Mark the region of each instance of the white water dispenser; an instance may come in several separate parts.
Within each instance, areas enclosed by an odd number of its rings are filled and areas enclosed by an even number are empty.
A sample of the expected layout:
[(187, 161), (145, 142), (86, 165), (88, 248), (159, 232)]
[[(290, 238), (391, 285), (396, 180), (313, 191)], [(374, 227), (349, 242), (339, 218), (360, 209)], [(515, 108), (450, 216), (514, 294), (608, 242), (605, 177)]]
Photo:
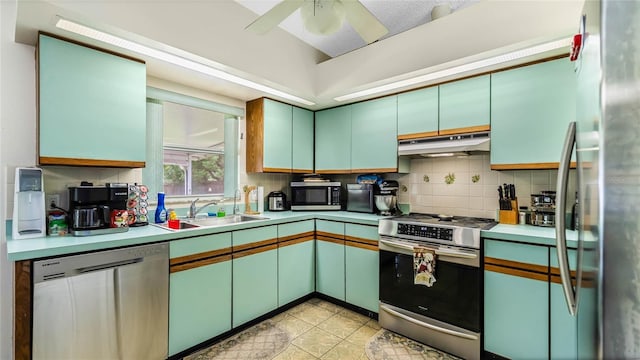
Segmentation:
[(15, 174), (15, 191), (12, 227), (12, 235), (13, 239), (22, 239), (46, 236), (45, 194), (43, 190), (43, 177), (42, 170), (38, 168), (23, 168), (17, 167)]

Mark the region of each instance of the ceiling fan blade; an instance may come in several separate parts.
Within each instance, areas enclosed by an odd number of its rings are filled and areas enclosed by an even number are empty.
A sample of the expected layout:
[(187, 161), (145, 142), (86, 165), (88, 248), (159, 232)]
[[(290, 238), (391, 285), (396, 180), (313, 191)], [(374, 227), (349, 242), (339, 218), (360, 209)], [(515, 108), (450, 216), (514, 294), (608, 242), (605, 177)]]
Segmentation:
[(272, 29), (289, 16), (296, 10), (302, 6), (305, 0), (284, 0), (278, 4), (261, 16), (259, 17), (245, 28), (260, 34), (264, 34)]
[(365, 41), (368, 44), (377, 40), (388, 33), (388, 29), (367, 9), (358, 0), (339, 0), (343, 5), (346, 15), (347, 20), (354, 29)]

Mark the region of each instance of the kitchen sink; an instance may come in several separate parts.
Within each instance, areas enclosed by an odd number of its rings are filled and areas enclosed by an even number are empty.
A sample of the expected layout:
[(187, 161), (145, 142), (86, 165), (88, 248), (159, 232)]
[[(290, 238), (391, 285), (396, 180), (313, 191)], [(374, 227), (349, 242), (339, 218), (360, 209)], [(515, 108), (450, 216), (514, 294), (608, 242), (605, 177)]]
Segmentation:
[(159, 224), (151, 224), (166, 229), (174, 231), (185, 230), (197, 228), (203, 228), (220, 226), (239, 223), (260, 220), (269, 220), (265, 217), (243, 215), (237, 214), (239, 215), (231, 215), (223, 217), (207, 217), (192, 219), (181, 219), (179, 229), (175, 229), (169, 228), (167, 223)]
[(223, 225), (239, 223), (251, 221), (262, 220), (266, 220), (269, 218), (255, 216), (243, 215), (238, 214), (236, 215), (232, 215), (221, 217), (213, 217), (199, 218), (192, 220), (187, 220), (191, 223), (204, 227), (218, 226)]

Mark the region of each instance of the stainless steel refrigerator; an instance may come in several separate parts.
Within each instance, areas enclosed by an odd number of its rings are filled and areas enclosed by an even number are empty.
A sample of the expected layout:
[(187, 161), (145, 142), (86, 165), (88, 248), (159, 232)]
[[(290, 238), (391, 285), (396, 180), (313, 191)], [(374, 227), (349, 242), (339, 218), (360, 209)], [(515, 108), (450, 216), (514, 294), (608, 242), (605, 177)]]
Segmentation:
[[(556, 229), (559, 265), (569, 311), (577, 317), (577, 355), (579, 359), (603, 359), (640, 358), (640, 2), (633, 0), (612, 0), (596, 1), (586, 0), (580, 21), (581, 47), (574, 62), (577, 79), (577, 104), (576, 121), (569, 126), (558, 176)], [(574, 282), (569, 267), (564, 236), (566, 205), (566, 187), (568, 170), (574, 142), (576, 151), (579, 206), (578, 228), (579, 234), (577, 263)]]

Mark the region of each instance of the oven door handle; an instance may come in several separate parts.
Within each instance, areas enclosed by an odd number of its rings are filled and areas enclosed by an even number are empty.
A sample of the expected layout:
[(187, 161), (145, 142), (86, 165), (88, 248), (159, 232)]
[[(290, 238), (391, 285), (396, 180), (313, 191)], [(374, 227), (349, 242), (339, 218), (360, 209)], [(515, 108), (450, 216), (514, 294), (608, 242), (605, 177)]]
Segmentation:
[(477, 255), (473, 253), (469, 253), (458, 251), (446, 249), (436, 249), (435, 252), (438, 255), (454, 257), (458, 257), (470, 259), (474, 259), (477, 258)]
[(429, 328), (436, 331), (459, 337), (471, 340), (478, 340), (478, 336), (463, 333), (431, 324), (420, 321), (412, 318), (387, 307), (383, 305), (379, 305), (383, 310), (394, 316), (419, 326)]
[[(448, 249), (436, 248), (427, 247), (435, 252), (435, 254), (443, 256), (456, 257), (464, 258), (469, 259), (476, 259), (477, 255), (474, 253), (470, 253)], [(391, 247), (395, 247), (413, 252), (413, 246), (411, 246), (395, 242), (382, 239), (379, 239), (379, 243), (380, 242)]]

